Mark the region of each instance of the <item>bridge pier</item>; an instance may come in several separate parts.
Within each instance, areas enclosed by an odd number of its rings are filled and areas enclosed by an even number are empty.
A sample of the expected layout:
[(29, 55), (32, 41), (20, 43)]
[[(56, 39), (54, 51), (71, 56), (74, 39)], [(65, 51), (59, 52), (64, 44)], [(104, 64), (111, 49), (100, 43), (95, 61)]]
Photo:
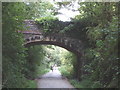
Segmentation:
[(74, 66), (76, 70), (75, 71), (75, 77), (80, 81), (81, 81), (82, 71), (81, 67), (82, 69), (82, 61), (81, 56), (78, 52), (76, 55), (77, 55), (77, 60), (75, 65)]

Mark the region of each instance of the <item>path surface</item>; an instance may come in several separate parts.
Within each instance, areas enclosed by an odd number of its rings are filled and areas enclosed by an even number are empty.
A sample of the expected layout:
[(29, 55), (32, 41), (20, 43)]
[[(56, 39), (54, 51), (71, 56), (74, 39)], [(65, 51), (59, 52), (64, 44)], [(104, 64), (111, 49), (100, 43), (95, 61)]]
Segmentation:
[(61, 74), (58, 69), (54, 70), (52, 71), (54, 72), (51, 71), (46, 74), (45, 74), (41, 77), (39, 78), (41, 79), (37, 79), (37, 82), (38, 88), (74, 88), (67, 80), (62, 78)]

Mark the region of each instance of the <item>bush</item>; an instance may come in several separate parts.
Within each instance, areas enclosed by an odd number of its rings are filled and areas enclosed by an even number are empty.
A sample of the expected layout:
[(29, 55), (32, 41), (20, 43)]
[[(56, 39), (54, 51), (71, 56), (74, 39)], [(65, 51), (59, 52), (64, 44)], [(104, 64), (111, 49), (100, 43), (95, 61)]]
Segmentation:
[(73, 77), (72, 72), (72, 68), (71, 70), (69, 66), (69, 68), (66, 66), (61, 66), (59, 69), (62, 75), (68, 78), (72, 78)]
[(35, 80), (27, 80), (27, 84), (26, 88), (37, 88), (37, 84)]
[(76, 88), (84, 88), (80, 83), (80, 82), (74, 79), (69, 81), (71, 82), (70, 83)]
[(38, 77), (50, 71), (50, 69), (48, 69), (42, 68), (42, 70), (40, 66), (37, 71), (37, 77)]
[(96, 83), (95, 81), (91, 87), (94, 88), (102, 88), (102, 86), (100, 82), (98, 81), (96, 81)]

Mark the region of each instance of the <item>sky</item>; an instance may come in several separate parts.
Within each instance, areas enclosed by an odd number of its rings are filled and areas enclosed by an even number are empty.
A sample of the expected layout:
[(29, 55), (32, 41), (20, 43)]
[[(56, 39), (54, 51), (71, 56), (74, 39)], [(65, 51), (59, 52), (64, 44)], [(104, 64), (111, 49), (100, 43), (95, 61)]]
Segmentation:
[[(62, 21), (70, 21), (71, 19), (69, 18), (73, 18), (77, 15), (79, 15), (79, 11), (76, 10), (80, 7), (77, 2), (79, 0), (76, 0), (76, 2), (74, 2), (74, 5), (70, 7), (67, 7), (70, 9), (64, 8), (62, 8), (57, 12), (61, 13), (55, 16), (58, 17), (59, 20)], [(52, 1), (54, 0), (50, 0), (51, 3), (56, 7), (58, 7), (54, 4), (55, 2), (53, 1), (58, 1), (57, 2), (59, 1), (60, 2), (64, 0), (56, 0)], [(71, 11), (74, 9), (76, 11)], [(69, 1), (70, 1), (71, 0), (69, 0)]]
[(70, 18), (74, 18), (75, 16), (79, 14), (79, 11), (72, 12), (74, 11), (70, 10), (64, 8), (58, 11), (62, 14), (57, 15), (56, 17), (60, 18), (59, 19), (59, 20), (64, 21), (70, 21)]

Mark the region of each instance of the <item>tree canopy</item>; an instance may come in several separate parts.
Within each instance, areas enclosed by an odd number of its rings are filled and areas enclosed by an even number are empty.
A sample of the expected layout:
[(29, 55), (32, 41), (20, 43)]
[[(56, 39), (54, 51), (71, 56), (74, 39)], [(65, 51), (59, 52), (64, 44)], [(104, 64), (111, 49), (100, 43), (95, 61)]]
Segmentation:
[[(118, 51), (119, 25), (119, 12), (118, 14), (120, 3), (118, 2), (78, 2), (79, 7), (78, 10), (80, 14), (73, 18), (72, 18), (70, 22), (65, 22), (59, 21), (59, 19), (55, 17), (57, 13), (56, 13), (59, 9), (64, 7), (69, 9), (69, 7), (74, 5), (75, 0), (70, 1), (58, 2), (56, 3), (59, 8), (55, 8), (54, 5), (49, 2), (41, 1), (37, 2), (31, 2), (27, 3), (23, 2), (2, 2), (2, 30), (3, 28), (2, 37), (2, 50), (3, 56), (2, 54), (3, 61), (2, 65), (3, 71), (2, 70), (3, 83), (2, 87), (9, 88), (30, 87), (30, 82), (32, 82), (27, 79), (32, 79), (38, 76), (37, 70), (40, 69), (39, 75), (40, 74), (46, 73), (51, 64), (56, 63), (61, 66), (60, 70), (63, 75), (73, 80), (70, 82), (78, 88), (82, 87), (83, 88), (118, 88), (119, 76), (120, 72), (119, 70), (120, 68), (118, 64), (119, 60), (118, 54), (120, 54)], [(69, 37), (77, 39), (82, 41), (85, 45), (83, 50), (84, 52), (83, 56), (79, 57), (70, 52), (63, 51), (63, 53), (57, 50), (59, 47), (51, 46), (32, 46), (28, 48), (24, 46), (24, 39), (23, 34), (18, 32), (20, 30), (24, 30), (24, 26), (23, 21), (28, 19), (35, 20), (38, 25), (42, 25), (42, 29), (45, 35), (54, 34), (63, 34)], [(45, 70), (42, 69), (47, 69)]]

